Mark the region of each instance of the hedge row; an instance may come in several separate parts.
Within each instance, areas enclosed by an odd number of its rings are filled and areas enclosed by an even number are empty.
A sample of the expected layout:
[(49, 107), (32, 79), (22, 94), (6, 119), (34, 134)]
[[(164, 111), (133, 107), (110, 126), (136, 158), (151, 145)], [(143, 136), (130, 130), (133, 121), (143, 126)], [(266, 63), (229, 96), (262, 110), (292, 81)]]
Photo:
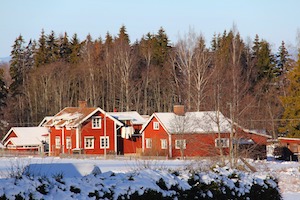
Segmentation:
[(273, 178), (268, 176), (260, 177), (257, 175), (224, 168), (216, 168), (208, 172), (190, 172), (186, 171), (176, 172), (153, 170), (145, 170), (127, 173), (117, 173), (109, 172), (98, 174), (93, 174), (80, 178), (64, 178), (62, 174), (58, 174), (51, 177), (39, 176), (41, 177), (22, 176), (14, 178), (0, 179), (0, 199), (97, 199), (113, 199), (117, 200), (126, 199), (177, 199), (227, 199), (250, 199), (279, 200), (281, 197), (278, 187), (277, 181)]

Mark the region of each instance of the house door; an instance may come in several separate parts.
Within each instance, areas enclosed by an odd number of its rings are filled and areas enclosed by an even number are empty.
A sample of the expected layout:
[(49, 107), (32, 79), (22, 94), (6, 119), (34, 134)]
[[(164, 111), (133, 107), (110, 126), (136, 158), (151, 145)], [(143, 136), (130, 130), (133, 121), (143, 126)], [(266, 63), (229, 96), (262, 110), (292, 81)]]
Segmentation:
[(120, 155), (124, 155), (124, 138), (122, 138), (120, 133), (118, 130), (117, 139), (117, 154)]

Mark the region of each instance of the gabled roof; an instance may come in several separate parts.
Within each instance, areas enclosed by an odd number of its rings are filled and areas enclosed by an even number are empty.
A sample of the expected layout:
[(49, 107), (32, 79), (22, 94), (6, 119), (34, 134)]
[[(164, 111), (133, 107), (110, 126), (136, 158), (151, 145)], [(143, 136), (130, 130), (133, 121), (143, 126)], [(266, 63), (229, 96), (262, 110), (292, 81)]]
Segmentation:
[[(184, 116), (180, 116), (173, 113), (154, 113), (150, 118), (144, 125), (141, 131), (142, 133), (147, 126), (154, 117), (157, 119), (167, 132), (171, 134), (182, 133), (219, 133), (217, 132), (224, 133), (229, 133), (231, 130), (231, 124), (227, 118), (220, 112), (212, 111), (202, 111), (200, 112), (186, 112)], [(218, 116), (219, 113), (219, 118)]]
[(40, 122), (41, 123), (37, 126), (40, 127), (44, 126), (44, 124), (51, 120), (52, 118), (53, 120), (53, 116), (48, 116), (44, 117), (44, 119)]
[(121, 120), (119, 121), (128, 120), (132, 121), (133, 125), (142, 125), (147, 122), (146, 121), (145, 118), (141, 116), (138, 112), (134, 111), (131, 111), (127, 112), (109, 112), (108, 114), (115, 118), (116, 119)]
[(43, 125), (47, 127), (52, 126), (62, 126), (77, 127), (85, 121), (91, 117), (98, 112), (100, 112), (106, 115), (116, 123), (117, 125), (122, 126), (123, 124), (111, 116), (106, 114), (107, 113), (100, 108), (90, 107), (66, 107), (58, 113), (50, 120), (46, 123)]
[(16, 134), (16, 137), (12, 137), (7, 140), (4, 144), (5, 146), (10, 142), (17, 146), (32, 145), (40, 145), (43, 140), (45, 140), (45, 138), (43, 135), (48, 133), (48, 129), (44, 127), (12, 127), (5, 136), (2, 141), (2, 143), (7, 139), (9, 135), (13, 132)]
[[(272, 138), (272, 136), (267, 134), (268, 133), (264, 130), (253, 130), (242, 128), (242, 129), (244, 132), (257, 135), (269, 138)], [(239, 127), (241, 127), (240, 125)]]

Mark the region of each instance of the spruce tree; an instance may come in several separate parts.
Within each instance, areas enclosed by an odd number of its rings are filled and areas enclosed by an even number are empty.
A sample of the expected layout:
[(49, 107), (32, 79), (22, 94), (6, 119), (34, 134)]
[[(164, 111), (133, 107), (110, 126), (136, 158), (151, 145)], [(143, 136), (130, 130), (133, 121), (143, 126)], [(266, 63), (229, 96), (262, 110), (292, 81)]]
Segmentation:
[(0, 117), (4, 117), (2, 115), (2, 111), (3, 107), (7, 106), (6, 105), (6, 103), (8, 92), (8, 90), (6, 84), (4, 80), (4, 70), (2, 69), (0, 69)]
[(276, 67), (277, 71), (276, 75), (279, 76), (285, 73), (289, 70), (289, 54), (287, 48), (286, 49), (285, 44), (283, 40), (280, 47), (279, 46), (279, 51), (277, 55), (276, 56), (277, 58), (276, 63)]
[(258, 73), (258, 80), (266, 79), (270, 81), (271, 80), (274, 78), (276, 74), (275, 69), (275, 63), (274, 56), (271, 52), (270, 46), (268, 42), (263, 40), (263, 41), (260, 42), (260, 46), (256, 56), (257, 59), (256, 66)]
[(34, 40), (30, 40), (28, 44), (25, 49), (24, 55), (25, 61), (25, 70), (26, 72), (33, 68), (34, 66), (34, 56), (36, 49), (35, 50), (36, 46), (36, 41)]
[(78, 63), (80, 59), (80, 53), (81, 45), (76, 33), (75, 33), (72, 38), (70, 44), (70, 52), (71, 50), (70, 57), (70, 62), (76, 64), (74, 63)]
[(130, 42), (129, 35), (127, 34), (126, 27), (123, 25), (120, 29), (119, 31), (118, 38), (119, 39), (126, 43), (127, 44), (131, 43)]
[(286, 92), (288, 94), (285, 96), (281, 97), (281, 101), (284, 109), (284, 114), (283, 112), (282, 119), (283, 121), (280, 128), (279, 129), (280, 132), (285, 134), (289, 137), (295, 137), (300, 138), (300, 84), (300, 54), (299, 52), (298, 59), (296, 65), (293, 70), (288, 73), (287, 77), (289, 81), (289, 85)]
[(36, 54), (35, 55), (35, 67), (38, 67), (43, 65), (47, 63), (48, 62), (47, 57), (47, 49), (46, 40), (46, 36), (44, 32), (44, 30), (42, 30), (41, 35), (38, 41), (38, 45)]
[(61, 60), (65, 62), (69, 62), (70, 61), (70, 57), (71, 51), (70, 45), (67, 33), (65, 31), (64, 35), (59, 38), (59, 56)]
[(170, 47), (168, 46), (169, 40), (167, 34), (166, 34), (164, 29), (161, 27), (158, 32), (155, 36), (156, 41), (154, 55), (154, 60), (155, 60), (157, 65), (162, 66), (166, 60), (166, 58), (168, 54)]
[(25, 57), (24, 53), (25, 49), (24, 44), (25, 43), (23, 37), (20, 35), (15, 41), (13, 46), (11, 47), (13, 48), (11, 52), (10, 71), (10, 75), (12, 79), (12, 82), (10, 86), (10, 89), (13, 96), (17, 95), (22, 93), (22, 89), (21, 86), (23, 85), (23, 81), (25, 64)]
[(57, 41), (57, 37), (56, 39), (54, 31), (50, 31), (52, 32), (47, 36), (46, 40), (46, 44), (47, 62), (51, 63), (57, 61), (59, 56), (59, 46)]

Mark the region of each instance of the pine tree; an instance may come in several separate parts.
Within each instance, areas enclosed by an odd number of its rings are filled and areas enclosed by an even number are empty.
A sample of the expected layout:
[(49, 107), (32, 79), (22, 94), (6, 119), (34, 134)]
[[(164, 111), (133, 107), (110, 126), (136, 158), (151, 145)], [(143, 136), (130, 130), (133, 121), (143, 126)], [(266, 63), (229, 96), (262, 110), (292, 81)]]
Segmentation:
[(300, 54), (299, 52), (298, 59), (296, 65), (293, 70), (289, 72), (287, 76), (289, 81), (289, 85), (287, 89), (287, 96), (285, 96), (281, 97), (281, 101), (284, 109), (284, 112), (282, 116), (283, 121), (282, 125), (279, 129), (280, 132), (283, 133), (287, 134), (288, 137), (295, 137), (300, 138), (300, 84)]

